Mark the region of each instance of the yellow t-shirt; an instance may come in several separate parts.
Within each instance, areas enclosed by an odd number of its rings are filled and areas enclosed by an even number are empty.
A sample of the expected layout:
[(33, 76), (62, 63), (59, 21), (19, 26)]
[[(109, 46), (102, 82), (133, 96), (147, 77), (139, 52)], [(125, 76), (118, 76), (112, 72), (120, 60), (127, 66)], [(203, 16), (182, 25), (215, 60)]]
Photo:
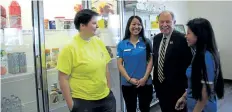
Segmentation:
[(75, 36), (73, 41), (69, 44), (63, 48), (59, 55), (57, 65), (57, 69), (62, 72), (70, 76), (69, 80), (69, 84), (71, 89), (71, 93), (73, 98), (78, 98), (86, 100), (98, 100), (106, 97), (109, 93), (109, 89), (107, 85), (106, 72), (106, 66), (111, 59), (109, 54), (104, 44), (99, 38), (95, 36), (93, 37), (88, 41), (82, 39), (79, 34)]

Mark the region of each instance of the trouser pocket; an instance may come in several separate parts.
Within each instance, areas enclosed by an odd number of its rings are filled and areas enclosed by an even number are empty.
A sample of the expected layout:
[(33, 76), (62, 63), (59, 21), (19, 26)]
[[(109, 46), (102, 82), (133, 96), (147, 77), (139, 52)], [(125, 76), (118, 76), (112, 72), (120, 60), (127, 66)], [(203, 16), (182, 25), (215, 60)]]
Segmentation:
[(72, 109), (70, 109), (70, 112), (78, 112), (78, 111), (77, 108), (78, 110), (78, 105), (77, 105), (75, 100), (73, 98), (73, 102)]

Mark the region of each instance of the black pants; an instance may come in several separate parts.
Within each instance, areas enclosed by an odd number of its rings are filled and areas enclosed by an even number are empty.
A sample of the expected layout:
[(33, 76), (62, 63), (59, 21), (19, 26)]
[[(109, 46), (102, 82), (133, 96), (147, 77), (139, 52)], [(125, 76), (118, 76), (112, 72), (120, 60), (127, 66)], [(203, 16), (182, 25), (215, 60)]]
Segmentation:
[(150, 104), (152, 100), (153, 96), (153, 86), (151, 85), (147, 85), (137, 88), (135, 87), (137, 86), (122, 86), (122, 91), (126, 106), (127, 110), (127, 112), (138, 112), (136, 111), (137, 105), (137, 96), (139, 100), (139, 107), (141, 112), (150, 112)]
[(70, 111), (73, 112), (116, 112), (116, 101), (114, 96), (112, 92), (110, 92), (110, 93), (106, 98), (99, 100), (94, 101), (86, 100), (75, 98), (73, 98), (73, 104), (74, 102), (73, 109)]
[(175, 109), (175, 106), (178, 100), (183, 94), (185, 91), (185, 89), (182, 89), (173, 87), (159, 86), (161, 87), (156, 87), (155, 90), (156, 90), (156, 94), (159, 100), (159, 104), (162, 111), (163, 112), (187, 112), (187, 110), (185, 106), (184, 109), (180, 110), (179, 111)]

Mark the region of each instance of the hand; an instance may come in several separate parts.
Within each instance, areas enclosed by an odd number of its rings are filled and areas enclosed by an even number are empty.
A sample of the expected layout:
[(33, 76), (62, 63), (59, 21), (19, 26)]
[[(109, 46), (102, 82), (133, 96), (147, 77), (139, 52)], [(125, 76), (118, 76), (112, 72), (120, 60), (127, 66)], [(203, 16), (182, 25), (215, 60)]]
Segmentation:
[(71, 102), (67, 103), (67, 105), (70, 111), (71, 110), (72, 110), (74, 106), (74, 104), (73, 99)]
[(138, 80), (134, 78), (132, 78), (128, 81), (134, 85), (138, 85)]
[(180, 110), (184, 109), (186, 103), (186, 99), (183, 95), (181, 98), (180, 97), (176, 104), (175, 108), (176, 110)]
[(144, 86), (146, 84), (147, 78), (143, 78), (145, 77), (141, 78), (138, 82), (138, 84), (137, 88), (141, 86)]

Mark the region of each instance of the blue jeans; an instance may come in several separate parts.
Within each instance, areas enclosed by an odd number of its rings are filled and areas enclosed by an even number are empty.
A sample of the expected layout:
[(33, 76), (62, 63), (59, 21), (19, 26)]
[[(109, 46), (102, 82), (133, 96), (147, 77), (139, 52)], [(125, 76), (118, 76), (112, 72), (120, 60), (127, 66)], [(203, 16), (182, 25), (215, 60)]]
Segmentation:
[(73, 102), (74, 104), (72, 110), (69, 112), (116, 112), (116, 100), (111, 90), (109, 94), (107, 97), (106, 97), (100, 100), (85, 100), (77, 98), (73, 98)]

